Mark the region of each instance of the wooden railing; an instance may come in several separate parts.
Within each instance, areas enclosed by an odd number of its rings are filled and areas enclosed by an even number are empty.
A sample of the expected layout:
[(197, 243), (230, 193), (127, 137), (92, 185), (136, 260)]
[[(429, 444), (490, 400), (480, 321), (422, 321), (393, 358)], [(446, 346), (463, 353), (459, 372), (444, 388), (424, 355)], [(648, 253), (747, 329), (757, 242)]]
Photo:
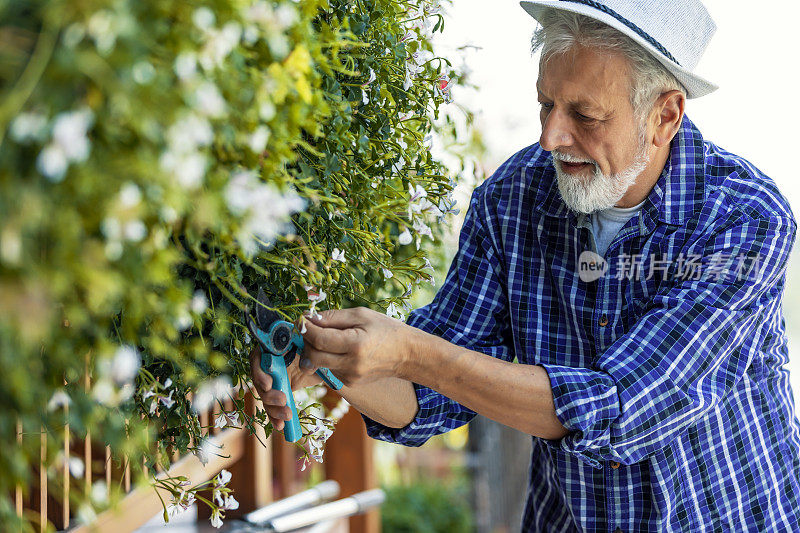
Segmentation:
[[(18, 427), (18, 444), (28, 438), (40, 438), (41, 460), (36, 474), (37, 483), (25, 492), (19, 486), (14, 494), (17, 513), (39, 523), (42, 532), (50, 522), (56, 529), (79, 533), (94, 531), (133, 531), (159, 513), (163, 507), (156, 491), (152, 486), (132, 487), (131, 470), (138, 467), (119, 459), (109, 447), (96, 445), (89, 434), (79, 442), (71, 435), (69, 426), (64, 426), (64, 457), (77, 454), (84, 459), (85, 469), (82, 482), (88, 494), (96, 480), (105, 480), (107, 489), (117, 482), (126, 495), (117, 506), (101, 514), (91, 524), (77, 525), (76, 512), (70, 506), (69, 492), (76, 482), (71, 478), (68, 462), (58, 466), (60, 483), (57, 492), (47, 485), (47, 440), (44, 434), (32, 434)], [(305, 488), (310, 470), (300, 471), (300, 455), (296, 445), (286, 443), (282, 434), (277, 432), (267, 440), (261, 428), (260, 434), (252, 435), (247, 429), (231, 428), (220, 430), (211, 428), (209, 437), (215, 444), (223, 446), (220, 457), (212, 454), (205, 465), (194, 455), (179, 456), (175, 453), (168, 471), (157, 475), (187, 476), (194, 485), (209, 480), (224, 468), (232, 472), (231, 488), (240, 504), (239, 510), (226, 512), (226, 518), (237, 517), (277, 499), (291, 495)], [(334, 434), (327, 442), (322, 469), (324, 478), (336, 480), (341, 486), (341, 498), (377, 486), (371, 440), (367, 436), (360, 415), (352, 408), (337, 424)], [(350, 531), (357, 533), (377, 533), (380, 529), (379, 510), (374, 510), (364, 515), (350, 518)], [(215, 413), (207, 412), (200, 415), (202, 427), (209, 427)], [(248, 393), (245, 404), (250, 413), (255, 412), (256, 400)], [(335, 404), (339, 398), (333, 391), (322, 400), (326, 403)], [(200, 519), (209, 516), (205, 506), (199, 505), (198, 512)], [(162, 491), (161, 497), (169, 502), (169, 495)]]

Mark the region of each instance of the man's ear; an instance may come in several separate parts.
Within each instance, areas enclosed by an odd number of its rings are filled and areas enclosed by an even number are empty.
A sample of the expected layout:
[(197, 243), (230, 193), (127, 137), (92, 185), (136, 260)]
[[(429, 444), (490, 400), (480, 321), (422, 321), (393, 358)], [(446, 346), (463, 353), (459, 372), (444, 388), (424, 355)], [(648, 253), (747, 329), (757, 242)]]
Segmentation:
[(662, 147), (670, 143), (680, 128), (683, 119), (685, 106), (685, 97), (683, 93), (677, 90), (671, 90), (660, 95), (654, 104), (651, 116), (654, 125), (653, 136), (653, 144), (658, 147)]

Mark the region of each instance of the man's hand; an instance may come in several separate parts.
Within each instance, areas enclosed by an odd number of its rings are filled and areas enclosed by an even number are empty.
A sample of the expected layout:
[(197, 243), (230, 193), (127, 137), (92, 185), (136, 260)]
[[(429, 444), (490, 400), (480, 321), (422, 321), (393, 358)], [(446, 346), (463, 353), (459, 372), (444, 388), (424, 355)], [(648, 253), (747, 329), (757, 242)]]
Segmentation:
[[(271, 423), (278, 430), (283, 430), (284, 420), (289, 420), (291, 416), (291, 411), (287, 404), (287, 399), (281, 391), (272, 389), (272, 376), (263, 372), (260, 366), (261, 352), (258, 343), (250, 353), (251, 373), (253, 383), (260, 397)], [(323, 381), (315, 374), (301, 372), (298, 365), (300, 357), (296, 357), (292, 364), (286, 370), (293, 390), (296, 390), (318, 384)]]
[(404, 378), (406, 363), (411, 359), (413, 343), (419, 331), (398, 320), (364, 307), (323, 311), (314, 318), (306, 317), (305, 349), (300, 366), (306, 375), (312, 375), (318, 367), (326, 367), (348, 387), (371, 382), (381, 378), (394, 377)]

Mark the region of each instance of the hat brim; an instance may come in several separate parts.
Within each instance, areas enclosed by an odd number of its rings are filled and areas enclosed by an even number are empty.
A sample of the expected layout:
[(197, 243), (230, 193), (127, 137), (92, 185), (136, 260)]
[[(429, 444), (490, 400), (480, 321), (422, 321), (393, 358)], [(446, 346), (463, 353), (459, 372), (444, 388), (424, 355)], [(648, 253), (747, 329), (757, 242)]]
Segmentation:
[(669, 59), (649, 42), (627, 26), (615, 18), (588, 5), (566, 2), (558, 0), (521, 0), (519, 5), (540, 24), (544, 14), (551, 9), (555, 9), (584, 15), (604, 23), (616, 29), (642, 46), (668, 70), (674, 75), (687, 91), (687, 98), (692, 99), (707, 95), (719, 88), (717, 85), (695, 74)]

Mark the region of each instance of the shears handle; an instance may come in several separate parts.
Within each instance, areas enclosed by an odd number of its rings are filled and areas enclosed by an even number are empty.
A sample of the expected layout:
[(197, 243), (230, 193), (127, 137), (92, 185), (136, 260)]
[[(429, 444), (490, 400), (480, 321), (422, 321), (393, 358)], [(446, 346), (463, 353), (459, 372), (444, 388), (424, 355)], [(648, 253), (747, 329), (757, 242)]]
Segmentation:
[(302, 436), (297, 410), (287, 372), (284, 357), (272, 355), (262, 351), (261, 360), (261, 367), (263, 371), (271, 376), (273, 381), (272, 388), (283, 392), (287, 400), (287, 404), (291, 411), (291, 419), (284, 422), (284, 437), (287, 442), (297, 442)]
[(325, 368), (318, 368), (315, 373), (324, 381), (327, 386), (334, 390), (340, 390), (344, 384), (340, 380), (333, 375), (329, 369)]

